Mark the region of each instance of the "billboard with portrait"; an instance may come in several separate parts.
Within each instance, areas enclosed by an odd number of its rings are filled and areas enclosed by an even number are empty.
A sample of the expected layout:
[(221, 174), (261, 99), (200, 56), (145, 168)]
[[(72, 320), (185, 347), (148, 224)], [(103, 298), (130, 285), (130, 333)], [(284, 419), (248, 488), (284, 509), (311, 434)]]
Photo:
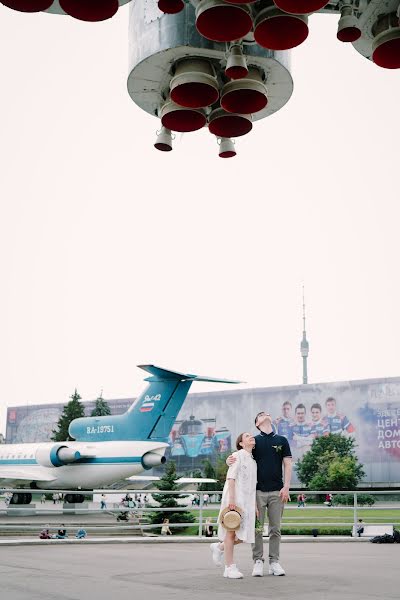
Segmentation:
[[(315, 438), (330, 433), (341, 433), (355, 438), (357, 456), (364, 466), (366, 483), (388, 484), (400, 482), (400, 378), (377, 379), (267, 388), (258, 388), (207, 393), (190, 394), (178, 417), (181, 421), (189, 418), (191, 414), (201, 414), (204, 419), (215, 418), (216, 428), (221, 425), (229, 431), (232, 443), (243, 430), (257, 433), (254, 424), (254, 416), (261, 411), (267, 411), (272, 415), (275, 431), (288, 437), (295, 461), (306, 453)], [(298, 482), (295, 472), (293, 482)]]

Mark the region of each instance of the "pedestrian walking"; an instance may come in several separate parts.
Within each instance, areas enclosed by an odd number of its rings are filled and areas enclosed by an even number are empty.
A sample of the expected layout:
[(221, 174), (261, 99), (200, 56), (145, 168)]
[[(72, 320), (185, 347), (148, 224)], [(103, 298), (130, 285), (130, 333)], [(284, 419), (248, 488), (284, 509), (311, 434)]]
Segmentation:
[(172, 535), (172, 533), (169, 526), (169, 519), (167, 518), (163, 520), (163, 521), (161, 529), (161, 535), (164, 536), (168, 535)]

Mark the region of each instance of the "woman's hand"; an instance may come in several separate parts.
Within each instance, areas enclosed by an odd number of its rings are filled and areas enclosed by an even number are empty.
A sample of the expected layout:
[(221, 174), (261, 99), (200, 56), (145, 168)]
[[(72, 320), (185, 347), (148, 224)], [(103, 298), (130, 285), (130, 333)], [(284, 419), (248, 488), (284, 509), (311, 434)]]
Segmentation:
[(255, 509), (256, 518), (259, 519), (259, 511), (257, 505)]
[(236, 506), (235, 504), (235, 500), (231, 498), (228, 505), (230, 511), (231, 510), (235, 510)]

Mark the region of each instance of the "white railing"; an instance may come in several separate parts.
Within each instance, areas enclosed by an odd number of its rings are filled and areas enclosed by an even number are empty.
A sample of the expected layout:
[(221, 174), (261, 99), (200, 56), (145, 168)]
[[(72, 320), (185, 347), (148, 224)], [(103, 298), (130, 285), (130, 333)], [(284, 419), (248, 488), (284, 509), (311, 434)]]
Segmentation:
[[(0, 515), (32, 515), (32, 509), (37, 516), (64, 515), (73, 514), (78, 515), (107, 513), (116, 516), (122, 513), (131, 513), (134, 519), (131, 525), (127, 522), (121, 525), (103, 525), (99, 526), (87, 524), (85, 528), (90, 531), (97, 531), (112, 532), (134, 530), (160, 530), (162, 523), (154, 524), (145, 522), (146, 514), (160, 512), (166, 513), (191, 512), (199, 516), (193, 523), (168, 523), (173, 529), (192, 527), (198, 528), (198, 536), (202, 538), (205, 525), (205, 515), (211, 511), (217, 511), (220, 506), (219, 502), (214, 502), (210, 505), (204, 505), (204, 495), (220, 499), (222, 492), (190, 490), (171, 490), (167, 491), (154, 489), (150, 490), (146, 489), (136, 490), (128, 489), (124, 490), (100, 489), (86, 492), (82, 490), (33, 490), (8, 488), (0, 490), (0, 498), (6, 493), (31, 493), (35, 495), (60, 493), (61, 494), (83, 494), (87, 496), (101, 494), (121, 496), (130, 495), (150, 496), (158, 494), (178, 495), (182, 497), (195, 495), (199, 502), (197, 506), (190, 505), (165, 508), (158, 506), (137, 506), (133, 507), (121, 506), (121, 503), (113, 503), (113, 507), (108, 509), (81, 507), (77, 504), (70, 508), (58, 505), (50, 510), (45, 504), (33, 509), (28, 505), (15, 504), (0, 506)], [(296, 502), (288, 503), (289, 510), (285, 510), (281, 528), (289, 527), (357, 527), (359, 511), (372, 511), (391, 510), (396, 511), (396, 520), (388, 522), (379, 519), (366, 522), (365, 525), (387, 525), (400, 526), (400, 491), (392, 490), (375, 491), (333, 490), (301, 490), (301, 493), (311, 496), (333, 494), (333, 510), (340, 509), (352, 513), (350, 520), (337, 520), (330, 514), (330, 520), (311, 521), (305, 516), (300, 516), (300, 510), (295, 516), (291, 516), (292, 510), (297, 509)], [(398, 495), (398, 506), (359, 506), (358, 495), (382, 496), (389, 495)], [(32, 525), (4, 524), (0, 523), (0, 531), (14, 530), (29, 531), (33, 530), (37, 531), (43, 525), (37, 524)], [(335, 495), (349, 495), (353, 497), (353, 505), (334, 505)], [(319, 504), (312, 504), (312, 510), (319, 509), (322, 513), (327, 510), (326, 506)], [(213, 515), (211, 524), (214, 528), (217, 524), (217, 517)], [(297, 497), (298, 492), (292, 492), (291, 495)]]

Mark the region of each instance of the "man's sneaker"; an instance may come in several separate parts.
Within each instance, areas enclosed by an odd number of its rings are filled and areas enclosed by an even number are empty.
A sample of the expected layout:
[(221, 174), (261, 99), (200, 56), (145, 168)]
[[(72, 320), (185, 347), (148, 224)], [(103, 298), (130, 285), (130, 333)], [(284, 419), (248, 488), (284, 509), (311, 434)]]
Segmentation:
[(269, 564), (269, 574), (272, 575), (279, 576), (283, 576), (285, 575), (285, 571), (282, 567), (278, 562), (274, 562)]
[(264, 564), (262, 560), (258, 559), (257, 559), (254, 564), (252, 575), (254, 577), (263, 577), (264, 572)]
[(235, 563), (231, 565), (225, 567), (224, 576), (226, 578), (239, 579), (243, 578), (243, 574), (239, 571)]
[(210, 544), (210, 549), (212, 553), (212, 559), (215, 565), (217, 566), (221, 566), (222, 565), (223, 551), (219, 548), (220, 544), (217, 542), (218, 543), (214, 543)]

